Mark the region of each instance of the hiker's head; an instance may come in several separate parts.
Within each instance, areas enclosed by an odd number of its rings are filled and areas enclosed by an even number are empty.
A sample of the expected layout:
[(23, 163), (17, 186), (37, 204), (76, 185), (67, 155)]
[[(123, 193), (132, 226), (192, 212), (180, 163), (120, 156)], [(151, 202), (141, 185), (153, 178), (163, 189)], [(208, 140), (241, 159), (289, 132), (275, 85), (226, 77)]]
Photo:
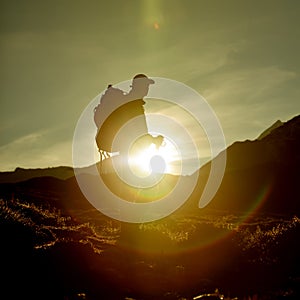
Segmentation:
[(149, 89), (149, 85), (156, 83), (153, 80), (149, 78), (144, 74), (138, 74), (133, 77), (131, 88), (132, 86), (132, 93), (133, 91), (135, 95), (138, 95), (138, 97), (142, 98), (148, 94)]
[(138, 74), (134, 76), (132, 83), (133, 85), (136, 84), (141, 84), (148, 85), (156, 83), (154, 82), (155, 81), (149, 78), (144, 74)]

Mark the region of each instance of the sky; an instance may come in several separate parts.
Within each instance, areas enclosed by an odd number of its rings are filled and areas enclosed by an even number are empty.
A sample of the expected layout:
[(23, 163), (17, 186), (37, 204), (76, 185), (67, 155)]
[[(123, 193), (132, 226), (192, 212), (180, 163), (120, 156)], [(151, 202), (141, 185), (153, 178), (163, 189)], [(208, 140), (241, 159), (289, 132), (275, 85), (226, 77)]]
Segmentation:
[(169, 0), (55, 1), (0, 1), (0, 171), (13, 170), (17, 167), (32, 168), (72, 165), (72, 144), (75, 127), (82, 112), (89, 103), (111, 83), (115, 84), (130, 79), (137, 73), (144, 73), (150, 76), (168, 78), (184, 83), (202, 95), (212, 107), (222, 125), (227, 145), (248, 139), (253, 139), (278, 119), (286, 121), (300, 113), (300, 37), (300, 2), (296, 0), (281, 1), (277, 0), (228, 0), (224, 1), (208, 0)]

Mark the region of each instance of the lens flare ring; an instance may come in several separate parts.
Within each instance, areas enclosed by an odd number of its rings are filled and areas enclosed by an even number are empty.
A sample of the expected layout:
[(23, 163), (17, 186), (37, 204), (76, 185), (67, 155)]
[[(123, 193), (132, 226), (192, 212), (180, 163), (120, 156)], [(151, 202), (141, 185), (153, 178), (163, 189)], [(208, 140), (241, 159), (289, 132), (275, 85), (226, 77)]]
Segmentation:
[[(178, 180), (169, 192), (164, 194), (158, 200), (146, 203), (129, 202), (118, 196), (106, 185), (99, 173), (96, 165), (95, 144), (95, 126), (93, 122), (93, 109), (99, 102), (100, 94), (89, 103), (82, 113), (75, 128), (73, 140), (73, 163), (76, 179), (82, 192), (90, 203), (101, 212), (110, 217), (121, 221), (133, 223), (143, 223), (157, 220), (169, 215), (179, 208), (189, 197), (193, 191), (198, 181), (198, 172), (193, 173), (186, 181), (182, 176), (178, 176)], [(181, 82), (159, 77), (152, 77), (155, 83), (151, 86), (146, 99), (160, 99), (181, 107), (188, 112), (203, 128), (209, 141), (212, 159), (222, 151), (218, 158), (211, 161), (211, 167), (209, 176), (199, 202), (199, 207), (203, 208), (212, 200), (220, 185), (224, 174), (226, 163), (226, 145), (224, 135), (219, 121), (213, 110), (204, 98), (191, 88)], [(149, 159), (150, 168), (148, 173), (145, 171), (145, 178), (136, 173), (130, 166), (129, 159), (125, 161), (126, 168), (121, 169), (117, 162), (118, 156), (113, 157), (114, 167), (126, 184), (130, 178), (135, 178), (130, 184), (136, 185), (143, 190), (149, 187), (149, 183), (143, 185), (148, 174), (158, 173), (163, 178), (167, 163), (165, 157), (154, 153)], [(153, 130), (171, 140), (179, 150), (182, 164), (181, 168), (182, 172), (187, 168), (184, 156), (184, 147), (179, 140), (176, 140), (176, 134), (170, 135), (169, 126), (158, 127)], [(180, 128), (180, 122), (175, 122), (171, 117), (154, 114), (148, 117), (159, 121), (152, 124), (164, 124), (171, 123)], [(114, 85), (118, 88), (125, 90), (132, 84), (130, 80)], [(114, 140), (117, 144), (125, 128), (121, 128)], [(198, 150), (191, 136), (192, 151), (198, 154)], [(135, 135), (131, 138), (131, 143), (141, 134), (135, 129)], [(134, 126), (136, 121), (132, 120), (126, 126)], [(157, 177), (154, 181), (150, 181), (150, 186), (158, 183)], [(90, 165), (89, 169), (79, 167)], [(120, 104), (115, 105), (114, 109), (118, 108)], [(139, 184), (134, 180), (138, 179)]]

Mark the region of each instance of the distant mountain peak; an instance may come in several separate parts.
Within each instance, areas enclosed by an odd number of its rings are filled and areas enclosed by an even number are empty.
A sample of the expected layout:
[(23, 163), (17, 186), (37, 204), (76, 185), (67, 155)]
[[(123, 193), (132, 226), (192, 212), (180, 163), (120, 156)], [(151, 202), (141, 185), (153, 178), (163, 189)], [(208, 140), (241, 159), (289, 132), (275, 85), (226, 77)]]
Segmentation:
[(273, 130), (278, 128), (279, 127), (280, 127), (285, 123), (280, 120), (278, 120), (274, 123), (268, 128), (264, 131), (258, 136), (257, 140), (261, 140), (270, 134)]
[(47, 176), (54, 177), (60, 179), (66, 179), (71, 177), (74, 176), (74, 172), (72, 167), (64, 166), (59, 166), (59, 167), (37, 168), (28, 168), (17, 167), (14, 171), (0, 172), (0, 183), (19, 182), (27, 180), (32, 178), (39, 177), (43, 177)]

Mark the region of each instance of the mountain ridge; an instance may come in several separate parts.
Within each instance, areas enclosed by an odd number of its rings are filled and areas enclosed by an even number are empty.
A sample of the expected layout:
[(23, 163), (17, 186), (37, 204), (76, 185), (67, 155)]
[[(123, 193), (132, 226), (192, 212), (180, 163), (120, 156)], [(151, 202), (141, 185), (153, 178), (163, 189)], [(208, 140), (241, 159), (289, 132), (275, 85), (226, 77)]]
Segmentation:
[[(300, 167), (300, 116), (298, 115), (272, 131), (260, 140), (236, 142), (227, 148), (226, 152), (227, 156), (227, 160), (225, 172), (222, 183), (213, 200), (208, 204), (206, 208), (236, 211), (247, 211), (259, 206), (261, 211), (277, 213), (286, 213), (291, 214), (300, 212), (300, 205), (299, 201), (300, 197), (300, 175), (299, 171)], [(200, 178), (192, 195), (185, 208), (192, 210), (196, 209), (200, 197), (205, 185), (209, 173), (211, 161), (199, 171)], [(221, 152), (215, 159), (218, 160), (225, 153)]]
[(27, 180), (36, 177), (49, 177), (47, 176), (55, 177), (61, 179), (66, 179), (71, 177), (74, 176), (74, 171), (72, 167), (66, 166), (57, 166), (59, 167), (37, 168), (24, 168), (18, 167), (13, 171), (8, 171), (0, 172), (0, 183), (13, 183)]
[[(272, 130), (262, 138), (250, 141), (235, 142), (226, 149), (227, 159), (226, 169), (222, 183), (214, 198), (207, 207), (207, 209), (246, 211), (257, 205), (256, 200), (263, 195), (265, 199), (261, 206), (263, 210), (276, 213), (281, 212), (285, 213), (300, 212), (300, 190), (299, 185), (300, 179), (298, 171), (300, 167), (300, 114)], [(82, 194), (75, 179), (72, 167), (55, 167), (44, 169), (24, 169), (18, 168), (13, 172), (0, 172), (1, 196), (9, 200), (12, 196), (30, 201), (34, 199), (40, 204), (47, 203), (58, 207), (79, 208), (92, 208), (89, 203)], [(190, 198), (182, 207), (182, 211), (199, 211), (198, 202), (209, 174), (211, 161), (200, 168), (198, 182)], [(26, 172), (30, 175), (34, 174), (45, 175), (36, 177), (24, 176)], [(16, 177), (13, 181), (13, 174), (22, 175), (25, 180), (18, 181), (22, 176)], [(225, 152), (221, 152), (214, 160), (220, 159)], [(189, 181), (191, 176), (184, 176), (184, 180)], [(5, 174), (10, 181), (3, 182)], [(89, 169), (82, 168), (83, 173)]]
[(282, 120), (278, 120), (274, 123), (268, 128), (261, 133), (257, 138), (257, 140), (261, 140), (262, 139), (268, 135), (275, 129), (283, 125), (285, 122), (280, 121)]
[[(30, 168), (16, 167), (14, 171), (0, 171), (0, 183), (11, 183), (23, 181), (36, 177), (42, 177), (47, 176), (55, 177), (61, 179), (67, 179), (74, 176), (74, 168), (70, 166), (53, 166), (55, 167), (37, 168)], [(260, 141), (267, 137), (275, 130), (275, 133), (278, 128), (287, 123), (295, 119), (300, 118), (300, 115), (298, 115), (285, 122), (278, 120), (260, 134), (256, 139), (252, 140), (236, 141), (232, 144), (227, 147), (226, 151), (233, 146), (237, 144), (250, 143), (257, 141)], [(82, 172), (88, 171), (91, 166), (86, 166), (88, 167), (76, 168), (82, 170)], [(200, 168), (211, 162), (209, 161)]]

